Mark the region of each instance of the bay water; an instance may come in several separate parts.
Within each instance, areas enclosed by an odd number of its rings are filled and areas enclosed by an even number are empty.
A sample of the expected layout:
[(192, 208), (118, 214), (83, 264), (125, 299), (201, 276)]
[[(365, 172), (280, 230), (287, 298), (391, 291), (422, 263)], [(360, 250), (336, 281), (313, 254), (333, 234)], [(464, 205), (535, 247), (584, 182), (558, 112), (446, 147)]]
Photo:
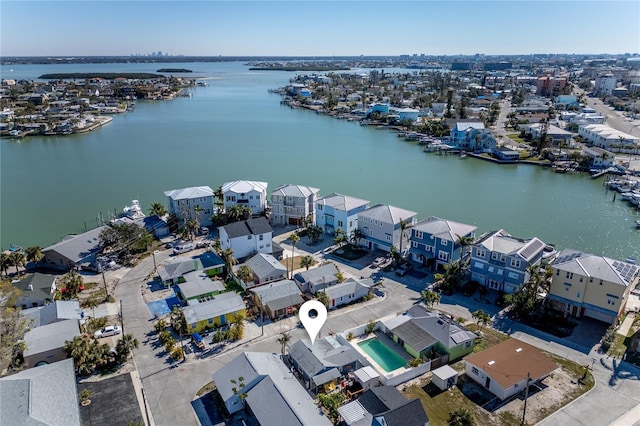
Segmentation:
[(640, 232), (634, 227), (639, 213), (603, 186), (604, 180), (578, 174), (557, 174), (550, 169), (526, 165), (499, 165), (475, 159), (423, 153), (420, 146), (397, 137), (395, 133), (280, 105), (280, 97), (267, 90), (284, 86), (297, 73), (274, 71), (250, 71), (244, 62), (220, 63), (174, 63), (50, 65), (5, 65), (0, 68), (1, 78), (32, 79), (49, 72), (154, 72), (163, 67), (193, 69), (187, 76), (207, 78), (207, 86), (190, 89), (192, 96), (166, 101), (137, 101), (135, 111), (114, 116), (112, 123), (83, 135), (25, 138), (21, 140), (4, 139), (0, 140), (0, 245), (45, 246), (59, 241), (63, 236), (95, 227), (101, 215), (105, 220), (137, 198), (147, 212), (152, 201), (167, 204), (163, 191), (204, 184), (214, 188), (228, 181), (242, 179), (267, 181), (271, 191), (280, 184), (291, 183), (319, 187), (321, 195), (338, 192), (369, 200), (371, 204), (386, 203), (418, 212), (420, 219), (433, 215), (478, 226), (477, 234), (501, 228), (518, 237), (539, 237), (545, 242), (620, 259), (640, 256)]

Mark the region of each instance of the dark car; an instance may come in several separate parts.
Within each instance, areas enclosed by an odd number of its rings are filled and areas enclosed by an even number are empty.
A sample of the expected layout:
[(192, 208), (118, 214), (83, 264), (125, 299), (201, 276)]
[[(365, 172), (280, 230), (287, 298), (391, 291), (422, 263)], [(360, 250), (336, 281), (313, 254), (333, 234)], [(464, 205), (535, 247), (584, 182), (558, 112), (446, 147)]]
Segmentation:
[(413, 265), (410, 263), (405, 263), (398, 268), (395, 273), (398, 276), (405, 276), (412, 268), (413, 270)]

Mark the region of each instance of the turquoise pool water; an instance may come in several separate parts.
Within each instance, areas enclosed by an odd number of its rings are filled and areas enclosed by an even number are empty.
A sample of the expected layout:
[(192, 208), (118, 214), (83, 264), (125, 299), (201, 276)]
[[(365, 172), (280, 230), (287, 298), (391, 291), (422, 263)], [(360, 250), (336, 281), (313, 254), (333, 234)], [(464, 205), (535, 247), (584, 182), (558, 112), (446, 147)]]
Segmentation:
[(377, 338), (374, 338), (358, 343), (359, 347), (386, 371), (390, 372), (399, 368), (407, 365), (406, 361), (399, 355)]

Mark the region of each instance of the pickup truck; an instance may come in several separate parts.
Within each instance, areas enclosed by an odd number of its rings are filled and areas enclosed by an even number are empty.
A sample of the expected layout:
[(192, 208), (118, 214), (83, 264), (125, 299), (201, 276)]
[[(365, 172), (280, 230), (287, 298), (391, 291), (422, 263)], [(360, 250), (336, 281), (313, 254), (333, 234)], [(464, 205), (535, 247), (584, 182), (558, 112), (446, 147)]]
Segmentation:
[(200, 350), (204, 350), (205, 349), (205, 345), (202, 336), (198, 333), (193, 333), (191, 336), (191, 340), (193, 344), (196, 348)]
[(404, 263), (406, 264), (402, 264), (396, 271), (395, 274), (398, 276), (405, 276), (412, 268), (413, 270), (413, 265), (410, 263)]

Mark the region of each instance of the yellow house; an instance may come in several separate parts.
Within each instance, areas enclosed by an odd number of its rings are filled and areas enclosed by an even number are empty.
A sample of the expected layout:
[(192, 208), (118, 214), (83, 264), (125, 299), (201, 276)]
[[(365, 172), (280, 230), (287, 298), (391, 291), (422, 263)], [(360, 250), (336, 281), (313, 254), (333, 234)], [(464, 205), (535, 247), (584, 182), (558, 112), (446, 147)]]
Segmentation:
[(630, 292), (638, 283), (638, 266), (630, 263), (569, 249), (565, 249), (561, 252), (552, 266), (553, 272), (550, 289), (547, 299), (548, 306), (575, 317), (589, 317), (612, 324), (617, 324), (619, 318), (623, 312)]
[(242, 298), (234, 292), (227, 292), (215, 296), (212, 300), (202, 303), (197, 303), (183, 308), (183, 310), (189, 333), (200, 332), (207, 328), (212, 328), (224, 325), (230, 323), (234, 315), (239, 314), (246, 318), (246, 306)]

